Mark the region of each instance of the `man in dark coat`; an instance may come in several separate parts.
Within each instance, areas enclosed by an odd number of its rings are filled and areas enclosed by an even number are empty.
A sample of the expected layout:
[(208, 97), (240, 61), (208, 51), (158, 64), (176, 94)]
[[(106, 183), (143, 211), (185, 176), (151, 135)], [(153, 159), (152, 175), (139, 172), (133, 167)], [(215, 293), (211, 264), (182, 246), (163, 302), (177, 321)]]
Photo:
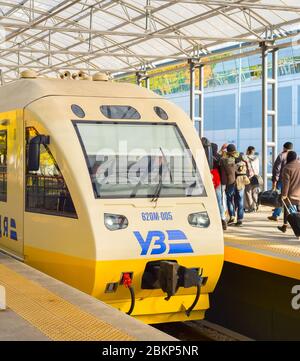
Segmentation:
[(284, 233), (286, 232), (288, 224), (287, 220), (288, 214), (287, 208), (291, 211), (291, 207), (298, 211), (300, 210), (300, 163), (297, 157), (297, 153), (293, 151), (290, 151), (287, 156), (287, 163), (284, 167), (282, 173), (282, 200), (286, 203), (286, 207), (284, 207), (284, 222), (283, 226), (277, 228)]
[[(289, 151), (293, 150), (293, 143), (289, 142), (286, 142), (283, 147), (283, 151), (279, 154), (273, 166), (272, 174), (273, 190), (276, 190), (281, 191), (282, 187), (282, 173), (283, 169), (287, 162), (287, 156)], [(274, 210), (272, 216), (268, 217), (269, 220), (273, 221), (277, 221), (281, 214), (282, 210), (283, 209), (279, 207)]]

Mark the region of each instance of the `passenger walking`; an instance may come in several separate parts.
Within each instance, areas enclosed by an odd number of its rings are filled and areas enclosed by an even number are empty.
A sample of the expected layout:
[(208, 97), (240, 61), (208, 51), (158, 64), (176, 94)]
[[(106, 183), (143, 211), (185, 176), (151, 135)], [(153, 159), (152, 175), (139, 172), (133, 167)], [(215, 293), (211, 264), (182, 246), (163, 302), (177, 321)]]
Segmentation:
[(248, 168), (248, 176), (250, 180), (250, 184), (246, 185), (245, 188), (245, 211), (250, 213), (256, 211), (258, 207), (258, 195), (260, 191), (259, 183), (258, 185), (257, 182), (253, 182), (253, 181), (259, 174), (259, 159), (258, 155), (255, 154), (255, 147), (251, 146), (247, 147), (246, 157)]
[[(249, 179), (247, 176), (247, 165), (245, 160), (236, 149), (235, 144), (228, 144), (226, 153), (223, 156), (220, 163), (221, 167), (221, 178), (222, 184), (226, 185), (226, 190), (227, 206), (230, 218), (228, 222), (228, 226), (235, 223), (236, 226), (241, 226), (243, 221), (244, 215), (244, 193), (245, 185), (250, 183)], [(237, 222), (236, 219), (236, 209), (237, 211)]]
[[(291, 205), (294, 206), (295, 210), (300, 211), (300, 163), (297, 157), (297, 153), (293, 151), (289, 151), (287, 155), (287, 162), (282, 171), (282, 200), (285, 201), (287, 206), (289, 207), (289, 202), (291, 202)], [(284, 220), (283, 225), (277, 228), (284, 233), (286, 232), (288, 224), (287, 220), (288, 214), (286, 207), (284, 207)]]
[[(293, 149), (293, 143), (289, 142), (286, 142), (283, 147), (283, 151), (279, 154), (273, 166), (272, 175), (272, 180), (273, 184), (272, 187), (274, 191), (276, 190), (281, 191), (282, 187), (282, 172), (285, 165), (286, 165), (288, 152), (292, 151)], [(272, 216), (269, 216), (268, 219), (272, 221), (277, 221), (280, 216), (282, 211), (281, 207), (274, 209)]]
[(220, 165), (221, 157), (219, 153), (218, 152), (218, 145), (214, 143), (211, 143), (212, 150), (213, 156), (213, 168), (211, 171), (217, 199), (222, 225), (223, 230), (226, 230), (227, 228), (226, 218), (223, 199), (223, 194), (220, 173)]

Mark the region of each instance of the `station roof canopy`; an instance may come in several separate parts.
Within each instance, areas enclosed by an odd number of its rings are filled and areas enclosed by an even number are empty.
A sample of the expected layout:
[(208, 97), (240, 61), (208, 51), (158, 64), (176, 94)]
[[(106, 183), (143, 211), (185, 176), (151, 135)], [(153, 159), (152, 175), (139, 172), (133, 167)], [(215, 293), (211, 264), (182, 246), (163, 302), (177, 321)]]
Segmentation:
[(289, 37), (300, 30), (300, 0), (125, 0), (113, 1), (109, 0), (10, 0), (0, 2), (0, 67), (4, 81), (16, 79), (21, 69), (31, 68), (46, 76), (64, 70), (106, 71), (114, 74), (141, 70), (157, 66), (157, 64), (174, 60), (186, 60), (192, 57), (201, 57), (237, 44), (256, 46), (267, 39), (279, 39)]

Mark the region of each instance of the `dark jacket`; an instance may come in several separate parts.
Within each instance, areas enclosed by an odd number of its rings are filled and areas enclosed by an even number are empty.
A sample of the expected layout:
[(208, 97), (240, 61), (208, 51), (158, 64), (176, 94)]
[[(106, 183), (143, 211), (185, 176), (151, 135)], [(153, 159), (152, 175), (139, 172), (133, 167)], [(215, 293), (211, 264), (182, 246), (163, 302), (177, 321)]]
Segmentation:
[(287, 196), (293, 204), (295, 204), (300, 205), (300, 163), (297, 159), (285, 165), (282, 172), (282, 182), (283, 186), (282, 191), (282, 196)]
[(282, 151), (278, 156), (273, 166), (272, 175), (272, 182), (277, 182), (282, 180), (282, 173), (283, 169), (286, 164), (287, 160), (287, 156), (288, 152), (286, 151)]

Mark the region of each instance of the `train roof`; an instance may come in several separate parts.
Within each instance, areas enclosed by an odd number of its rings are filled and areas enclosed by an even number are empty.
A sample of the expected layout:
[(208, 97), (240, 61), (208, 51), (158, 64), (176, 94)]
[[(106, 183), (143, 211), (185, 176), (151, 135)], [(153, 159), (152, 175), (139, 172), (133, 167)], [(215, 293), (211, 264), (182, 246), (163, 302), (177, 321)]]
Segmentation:
[(34, 101), (47, 96), (73, 96), (96, 97), (107, 97), (146, 98), (160, 98), (155, 93), (144, 88), (132, 84), (108, 81), (69, 80), (40, 78), (35, 79), (21, 79), (0, 87), (0, 111), (2, 112), (14, 109), (22, 109)]

